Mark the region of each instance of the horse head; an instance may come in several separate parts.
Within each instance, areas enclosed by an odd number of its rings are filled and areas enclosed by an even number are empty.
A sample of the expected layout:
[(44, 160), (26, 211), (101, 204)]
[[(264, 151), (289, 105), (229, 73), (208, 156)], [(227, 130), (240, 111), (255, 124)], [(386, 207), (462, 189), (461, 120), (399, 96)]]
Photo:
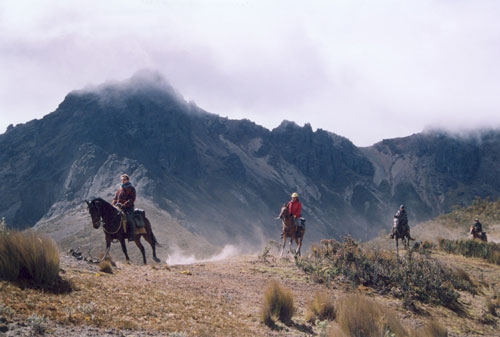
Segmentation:
[(86, 204), (87, 202), (88, 210), (89, 211), (92, 221), (93, 226), (96, 230), (100, 227), (101, 221), (101, 216), (99, 208), (96, 202), (96, 199), (89, 201), (85, 200)]
[(290, 226), (291, 224), (291, 216), (289, 212), (287, 204), (283, 204), (283, 205), (280, 212), (279, 217), (283, 222), (285, 226)]

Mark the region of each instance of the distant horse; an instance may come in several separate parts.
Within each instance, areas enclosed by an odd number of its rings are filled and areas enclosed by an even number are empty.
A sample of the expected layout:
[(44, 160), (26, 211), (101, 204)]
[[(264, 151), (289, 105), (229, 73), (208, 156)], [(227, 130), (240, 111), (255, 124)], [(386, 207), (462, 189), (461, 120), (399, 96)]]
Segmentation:
[(410, 233), (409, 231), (405, 229), (399, 224), (398, 223), (398, 219), (394, 217), (393, 222), (393, 231), (394, 237), (393, 237), (396, 243), (396, 251), (399, 255), (399, 240), (400, 238), (406, 250), (409, 246), (409, 243), (412, 238), (410, 237)]
[[(106, 248), (106, 257), (109, 252), (111, 243), (115, 239), (120, 242), (122, 249), (128, 263), (130, 260), (125, 242), (128, 236), (122, 224), (122, 217), (119, 210), (109, 203), (100, 198), (96, 198), (90, 201), (84, 201), (87, 203), (89, 212), (92, 219), (92, 224), (95, 229), (99, 229), (102, 220), (103, 229), (105, 234)], [(142, 231), (138, 228), (136, 230), (135, 243), (142, 253), (144, 264), (147, 264), (146, 260), (145, 249), (141, 242), (141, 236), (152, 246), (153, 258), (155, 262), (160, 262), (156, 255), (156, 246), (160, 246), (153, 234), (150, 221), (143, 214), (144, 225), (145, 225)]]
[(481, 232), (477, 232), (475, 227), (473, 226), (471, 226), (470, 229), (470, 234), (472, 235), (473, 239), (479, 239), (484, 242), (487, 242), (487, 237), (486, 232), (482, 231)]
[(280, 254), (282, 257), (286, 242), (289, 238), (289, 248), (288, 252), (291, 252), (292, 241), (295, 241), (297, 247), (294, 254), (300, 256), (300, 251), (302, 244), (303, 239), (305, 232), (305, 225), (298, 227), (293, 220), (291, 215), (286, 204), (285, 203), (282, 207), (278, 218), (282, 219), (283, 227), (283, 242)]

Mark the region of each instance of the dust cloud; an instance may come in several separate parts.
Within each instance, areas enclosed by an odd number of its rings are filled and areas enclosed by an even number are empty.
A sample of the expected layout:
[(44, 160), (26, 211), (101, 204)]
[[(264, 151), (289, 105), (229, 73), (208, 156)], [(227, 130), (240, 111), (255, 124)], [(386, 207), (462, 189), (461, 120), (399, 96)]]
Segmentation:
[(185, 265), (203, 262), (211, 262), (223, 260), (229, 258), (240, 255), (242, 253), (240, 249), (233, 245), (226, 245), (221, 251), (221, 252), (208, 258), (199, 259), (192, 255), (187, 256), (182, 254), (178, 252), (174, 252), (167, 258), (166, 263), (169, 265)]

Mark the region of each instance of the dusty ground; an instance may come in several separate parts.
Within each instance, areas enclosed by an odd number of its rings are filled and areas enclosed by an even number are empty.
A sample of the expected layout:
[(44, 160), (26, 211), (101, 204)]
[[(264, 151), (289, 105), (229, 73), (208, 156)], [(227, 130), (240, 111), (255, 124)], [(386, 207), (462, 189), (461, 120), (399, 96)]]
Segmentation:
[[(217, 262), (170, 266), (163, 263), (144, 266), (117, 262), (112, 274), (100, 272), (98, 266), (75, 258), (68, 254), (61, 254), (62, 277), (70, 282), (76, 290), (66, 294), (51, 294), (32, 289), (22, 290), (16, 285), (0, 281), (0, 293), (2, 297), (0, 304), (0, 316), (4, 317), (0, 323), (7, 331), (0, 332), (0, 336), (28, 336), (33, 334), (34, 327), (33, 317), (46, 320), (38, 323), (50, 336), (235, 336), (300, 336), (313, 334), (314, 328), (303, 321), (305, 303), (321, 285), (314, 284), (307, 276), (296, 267), (293, 258), (277, 259), (271, 256), (265, 261), (257, 256), (241, 256)], [(278, 280), (293, 293), (298, 312), (293, 324), (287, 327), (283, 325), (272, 330), (259, 322), (264, 291), (270, 280)]]
[[(323, 286), (312, 282), (307, 275), (297, 267), (292, 257), (279, 258), (272, 254), (264, 258), (258, 255), (233, 257), (222, 261), (169, 266), (164, 263), (146, 265), (126, 264), (120, 255), (110, 274), (99, 271), (98, 265), (79, 260), (67, 253), (61, 253), (61, 277), (72, 284), (74, 291), (64, 294), (54, 294), (33, 289), (22, 289), (17, 285), (0, 281), (0, 336), (35, 336), (40, 335), (74, 337), (79, 336), (168, 336), (172, 337), (217, 336), (316, 336), (321, 334), (321, 327), (305, 322), (306, 305)], [(437, 254), (433, 257), (447, 264), (461, 266), (481, 287), (481, 292), (478, 296), (462, 295), (461, 300), (468, 312), (466, 317), (458, 317), (455, 313), (441, 307), (422, 306), (425, 315), (418, 315), (403, 310), (399, 301), (390, 297), (377, 295), (369, 289), (357, 289), (377, 299), (381, 303), (396, 310), (404, 323), (409, 326), (417, 327), (429, 319), (435, 319), (443, 323), (448, 329), (450, 336), (498, 336), (497, 328), (498, 320), (495, 316), (491, 321), (485, 322), (483, 318), (486, 311), (485, 299), (495, 297), (500, 280), (500, 267), (479, 260), (442, 254)], [(292, 291), (297, 311), (290, 326), (278, 324), (273, 330), (261, 323), (260, 316), (265, 289), (271, 280), (277, 280)], [(348, 290), (347, 286), (340, 283), (328, 290), (338, 298)]]

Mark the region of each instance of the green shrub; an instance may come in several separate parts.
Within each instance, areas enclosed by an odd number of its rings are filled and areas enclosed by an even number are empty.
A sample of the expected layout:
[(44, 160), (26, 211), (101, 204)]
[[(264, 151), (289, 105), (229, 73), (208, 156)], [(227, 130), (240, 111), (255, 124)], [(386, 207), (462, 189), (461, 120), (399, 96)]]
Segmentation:
[(294, 305), (293, 295), (290, 290), (285, 289), (283, 286), (276, 281), (271, 281), (264, 294), (264, 301), (261, 318), (263, 323), (271, 327), (277, 319), (278, 320), (286, 324), (290, 323), (296, 309)]
[(466, 256), (466, 257), (470, 257), (481, 258), (491, 263), (500, 264), (500, 245), (492, 242), (481, 242), (483, 241), (468, 239), (470, 240), (449, 240), (441, 238), (438, 241), (439, 248), (444, 251), (448, 253)]
[(441, 265), (427, 254), (420, 254), (412, 249), (408, 250), (405, 256), (399, 257), (394, 253), (371, 248), (365, 251), (348, 236), (343, 243), (328, 241), (324, 241), (323, 247), (314, 246), (314, 251), (297, 262), (298, 266), (311, 276), (311, 279), (318, 283), (331, 284), (337, 279), (349, 282), (354, 289), (361, 285), (375, 289), (379, 292), (392, 294), (395, 298), (402, 298), (405, 306), (410, 309), (416, 310), (415, 301), (437, 304), (451, 309), (458, 313), (463, 313), (462, 305), (458, 302), (459, 294), (456, 289), (468, 291), (473, 294), (477, 294), (477, 289), (468, 276), (463, 270), (453, 270)]

